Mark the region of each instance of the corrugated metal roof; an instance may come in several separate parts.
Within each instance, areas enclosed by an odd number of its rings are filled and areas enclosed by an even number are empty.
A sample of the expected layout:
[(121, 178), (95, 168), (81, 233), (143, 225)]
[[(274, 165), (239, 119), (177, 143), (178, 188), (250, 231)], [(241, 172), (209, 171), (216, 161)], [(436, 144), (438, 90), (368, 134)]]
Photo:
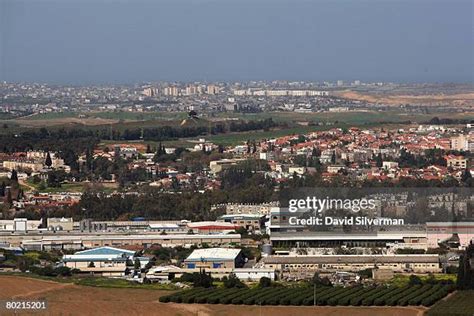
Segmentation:
[(108, 255), (102, 254), (104, 255), (64, 255), (63, 257), (63, 261), (66, 262), (80, 262), (99, 261), (125, 261), (129, 258), (125, 254), (124, 256), (120, 255)]
[(238, 256), (242, 249), (222, 248), (206, 248), (204, 249), (197, 249), (192, 252), (185, 261), (205, 261), (226, 260), (234, 260)]
[(355, 263), (438, 263), (439, 259), (438, 255), (325, 255), (323, 256), (268, 256), (262, 259), (266, 264), (307, 264), (348, 263), (346, 264)]
[(100, 255), (120, 255), (125, 254), (129, 256), (132, 255), (132, 257), (135, 253), (134, 251), (126, 250), (127, 249), (122, 249), (106, 246), (102, 247), (101, 247), (80, 251), (75, 253), (75, 255), (89, 255), (93, 256)]

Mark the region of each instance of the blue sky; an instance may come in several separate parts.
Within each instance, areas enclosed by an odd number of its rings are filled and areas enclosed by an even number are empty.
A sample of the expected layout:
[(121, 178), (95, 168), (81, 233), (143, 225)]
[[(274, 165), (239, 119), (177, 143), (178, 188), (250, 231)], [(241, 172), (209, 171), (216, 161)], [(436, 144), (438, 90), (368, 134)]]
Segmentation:
[(121, 0), (0, 0), (0, 80), (56, 83), (60, 84), (125, 83), (166, 80), (192, 81), (277, 80), (347, 80), (413, 82), (473, 82), (474, 64), (473, 1), (469, 0), (277, 0)]

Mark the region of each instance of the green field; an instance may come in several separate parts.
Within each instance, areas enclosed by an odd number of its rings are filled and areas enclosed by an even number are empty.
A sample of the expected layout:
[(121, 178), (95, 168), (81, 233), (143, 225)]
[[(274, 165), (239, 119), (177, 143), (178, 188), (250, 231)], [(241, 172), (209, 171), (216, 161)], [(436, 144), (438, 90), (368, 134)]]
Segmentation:
[(37, 114), (22, 118), (24, 120), (53, 120), (69, 118), (78, 118), (82, 115), (84, 119), (91, 118), (97, 118), (117, 120), (134, 120), (138, 121), (151, 120), (159, 120), (182, 119), (186, 117), (188, 113), (182, 112), (137, 112), (115, 111), (91, 112), (74, 112), (57, 112)]
[(474, 119), (474, 113), (441, 113), (435, 112), (427, 114), (415, 114), (391, 110), (393, 111), (361, 111), (339, 112), (307, 113), (285, 112), (274, 112), (252, 113), (245, 114), (239, 113), (222, 113), (217, 116), (224, 118), (236, 118), (248, 120), (256, 120), (260, 119), (271, 118), (275, 121), (287, 122), (296, 121), (323, 122), (333, 122), (337, 121), (341, 123), (352, 124), (361, 124), (383, 122), (393, 122), (393, 123), (409, 121), (418, 123), (428, 121), (436, 116), (443, 118)]
[(116, 112), (99, 112), (89, 113), (88, 116), (106, 119), (132, 120), (142, 121), (151, 120), (181, 120), (187, 117), (187, 113), (181, 112), (146, 112), (142, 113), (136, 112), (125, 112), (120, 111)]
[(453, 294), (446, 299), (440, 301), (431, 307), (429, 311), (425, 314), (428, 316), (470, 316), (474, 315), (474, 290), (469, 291), (458, 291)]
[(147, 284), (143, 284), (136, 282), (132, 282), (122, 279), (117, 279), (102, 277), (85, 277), (81, 278), (75, 278), (74, 283), (78, 285), (111, 288), (134, 288), (156, 290), (175, 290), (178, 288), (171, 284), (163, 284), (157, 283)]
[[(474, 113), (446, 113), (412, 114), (394, 110), (390, 111), (359, 111), (336, 113), (327, 112), (323, 113), (268, 112), (243, 114), (244, 113), (220, 113), (194, 120), (188, 120), (184, 126), (193, 127), (201, 126), (208, 127), (218, 122), (229, 122), (228, 119), (259, 120), (270, 118), (279, 123), (283, 123), (286, 127), (275, 128), (269, 131), (255, 131), (201, 136), (212, 142), (226, 146), (240, 144), (248, 140), (258, 140), (305, 133), (337, 127), (347, 128), (352, 127), (366, 128), (383, 126), (390, 128), (398, 128), (408, 121), (416, 123), (425, 122), (436, 116), (441, 118), (464, 119), (474, 119)], [(0, 129), (0, 134), (5, 133), (20, 132), (25, 129), (38, 128), (44, 125), (51, 129), (58, 129), (64, 127), (72, 128), (79, 127), (87, 130), (110, 129), (121, 131), (160, 127), (165, 126), (180, 127), (183, 121), (188, 115), (184, 112), (118, 112), (92, 112), (84, 113), (85, 117), (78, 121), (70, 118), (79, 118), (79, 112), (50, 113), (30, 116), (19, 120), (5, 120), (1, 122), (8, 122), (9, 128)], [(197, 137), (190, 139), (174, 139), (163, 142), (167, 146), (178, 147), (190, 147), (190, 141), (201, 137)], [(33, 122), (36, 124), (28, 127), (28, 122)], [(312, 126), (304, 126), (305, 123), (312, 123)], [(157, 142), (147, 142), (155, 146)], [(88, 118), (90, 124), (77, 122), (87, 122)], [(111, 120), (110, 122), (99, 120)], [(141, 143), (138, 139), (135, 143)], [(52, 123), (48, 127), (48, 122)]]
[[(61, 183), (61, 187), (46, 187), (41, 189), (39, 183), (33, 183), (30, 178), (26, 184), (21, 185), (23, 189), (27, 191), (32, 190), (37, 191), (40, 193), (49, 193), (72, 192), (83, 192), (88, 187), (95, 184), (90, 182), (75, 182)], [(101, 187), (101, 191), (111, 193), (117, 189), (116, 184), (100, 183), (96, 184)]]
[(78, 117), (80, 113), (76, 112), (54, 112), (50, 113), (45, 113), (32, 115), (25, 117), (21, 118), (24, 120), (45, 120), (62, 119), (67, 118)]
[(48, 187), (43, 190), (39, 190), (39, 192), (50, 193), (55, 193), (68, 191), (66, 192), (83, 192), (84, 190), (84, 184), (80, 183), (65, 183), (60, 185), (62, 186), (60, 187)]
[[(427, 121), (436, 116), (444, 118), (474, 119), (474, 113), (457, 113), (435, 112), (427, 114), (415, 114), (392, 110), (390, 111), (365, 111), (306, 113), (288, 112), (237, 113), (217, 113), (211, 117), (217, 119), (236, 118), (246, 120), (257, 120), (271, 118), (275, 121), (280, 122), (293, 122), (297, 121), (316, 122), (333, 122), (337, 121), (349, 124), (360, 124), (380, 122), (402, 122), (406, 121), (419, 122)], [(187, 112), (137, 112), (115, 111), (106, 111), (100, 112), (66, 112), (37, 114), (22, 118), (25, 120), (53, 120), (69, 118), (78, 118), (83, 114), (85, 119), (90, 118), (98, 118), (116, 120), (139, 121), (144, 121), (155, 120), (159, 121), (166, 120), (181, 120), (187, 117)]]
[[(38, 183), (33, 183), (30, 178), (27, 182), (28, 187), (33, 187), (37, 191), (41, 193), (55, 193), (68, 191), (69, 192), (83, 192), (85, 187), (85, 183), (63, 183), (62, 182), (61, 187), (46, 187), (43, 189), (40, 188), (41, 185)], [(24, 188), (28, 190), (27, 186), (23, 185), (23, 189)]]

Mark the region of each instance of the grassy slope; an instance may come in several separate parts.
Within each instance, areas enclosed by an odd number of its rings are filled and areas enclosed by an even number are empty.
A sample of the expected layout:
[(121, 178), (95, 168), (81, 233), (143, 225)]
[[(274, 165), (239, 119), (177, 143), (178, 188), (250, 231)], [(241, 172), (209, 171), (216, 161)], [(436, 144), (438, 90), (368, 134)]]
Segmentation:
[(469, 291), (458, 291), (433, 305), (430, 309), (426, 314), (428, 316), (470, 316), (474, 315), (474, 289)]
[(94, 276), (94, 277), (83, 276), (61, 277), (55, 277), (41, 276), (30, 273), (2, 273), (3, 275), (7, 275), (30, 278), (44, 280), (52, 281), (62, 283), (73, 283), (78, 285), (98, 287), (111, 288), (132, 288), (154, 290), (175, 290), (180, 289), (175, 286), (171, 284), (162, 284), (158, 283), (148, 284), (142, 284), (135, 282), (130, 282), (126, 280), (122, 279), (118, 279)]

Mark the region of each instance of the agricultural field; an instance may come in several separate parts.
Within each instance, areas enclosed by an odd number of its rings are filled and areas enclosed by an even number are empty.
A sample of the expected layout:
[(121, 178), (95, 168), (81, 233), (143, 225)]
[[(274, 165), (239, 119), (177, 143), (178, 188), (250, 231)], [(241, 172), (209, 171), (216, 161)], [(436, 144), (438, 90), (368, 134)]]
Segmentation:
[(426, 314), (428, 316), (470, 316), (474, 315), (474, 289), (469, 291), (459, 291), (449, 296), (445, 299), (440, 301), (434, 305), (432, 307)]
[(314, 289), (310, 287), (280, 287), (241, 289), (233, 288), (229, 289), (223, 288), (213, 289), (197, 288), (183, 291), (160, 297), (160, 302), (166, 303), (170, 302), (191, 304), (195, 303), (202, 304), (260, 305), (325, 306), (430, 306), (450, 293), (455, 288), (450, 285), (428, 285), (416, 285), (400, 287), (387, 287), (383, 286), (373, 287), (356, 286), (352, 287), (318, 287)]
[(187, 114), (183, 112), (138, 112), (116, 111), (100, 111), (95, 112), (55, 112), (31, 115), (20, 118), (25, 121), (48, 120), (55, 120), (71, 118), (81, 118), (90, 119), (97, 118), (113, 120), (136, 120), (143, 121), (141, 120), (168, 119), (181, 119), (185, 118)]
[[(73, 282), (63, 280), (59, 283), (51, 280), (36, 279), (17, 276), (0, 275), (0, 300), (23, 299), (27, 300), (39, 299), (47, 301), (47, 309), (43, 311), (34, 311), (33, 315), (162, 315), (177, 316), (190, 315), (213, 316), (237, 316), (246, 315), (279, 316), (288, 315), (309, 316), (313, 315), (326, 316), (344, 315), (359, 316), (400, 316), (420, 316), (426, 308), (420, 307), (390, 307), (382, 306), (378, 307), (326, 306), (268, 306), (246, 305), (194, 304), (170, 304), (158, 302), (160, 297), (170, 295), (171, 291), (159, 289), (143, 288), (139, 286), (130, 286), (119, 281), (105, 281), (101, 278), (94, 280), (88, 277), (85, 281)], [(1, 311), (2, 315), (15, 315), (27, 313)]]
[(357, 124), (357, 125), (373, 123), (390, 122), (394, 123), (410, 121), (420, 123), (428, 121), (436, 116), (441, 118), (460, 119), (474, 119), (474, 112), (466, 113), (458, 113), (434, 112), (427, 114), (417, 114), (409, 113), (397, 110), (391, 111), (360, 111), (338, 112), (301, 113), (293, 112), (273, 112), (251, 113), (221, 113), (217, 117), (226, 118), (236, 118), (246, 120), (255, 120), (271, 118), (275, 121), (280, 122), (306, 121), (313, 122), (336, 122), (348, 124)]
[[(201, 120), (213, 122), (232, 119), (251, 120), (259, 120), (271, 118), (276, 122), (295, 123), (295, 122), (336, 123), (354, 125), (361, 125), (375, 123), (400, 123), (410, 121), (416, 123), (420, 123), (428, 121), (434, 117), (457, 119), (474, 119), (474, 112), (468, 113), (457, 113), (435, 112), (424, 114), (416, 114), (404, 112), (399, 110), (387, 111), (366, 111), (332, 112), (300, 113), (294, 112), (273, 112), (251, 113), (219, 113), (208, 116), (204, 114)], [(181, 122), (188, 117), (186, 112), (136, 112), (114, 111), (103, 111), (101, 112), (66, 112), (35, 114), (19, 118), (0, 117), (0, 122), (21, 127), (41, 127), (80, 125), (85, 126), (114, 125), (114, 128), (132, 128), (137, 123), (145, 123), (140, 127), (156, 127), (162, 124)]]
[(346, 90), (333, 93), (337, 96), (353, 100), (397, 106), (404, 104), (416, 104), (431, 105), (435, 106), (444, 105), (472, 106), (474, 103), (474, 93), (470, 90), (465, 91), (452, 94), (428, 94), (412, 95), (392, 93), (391, 94), (379, 95), (372, 93), (364, 93), (347, 90)]

